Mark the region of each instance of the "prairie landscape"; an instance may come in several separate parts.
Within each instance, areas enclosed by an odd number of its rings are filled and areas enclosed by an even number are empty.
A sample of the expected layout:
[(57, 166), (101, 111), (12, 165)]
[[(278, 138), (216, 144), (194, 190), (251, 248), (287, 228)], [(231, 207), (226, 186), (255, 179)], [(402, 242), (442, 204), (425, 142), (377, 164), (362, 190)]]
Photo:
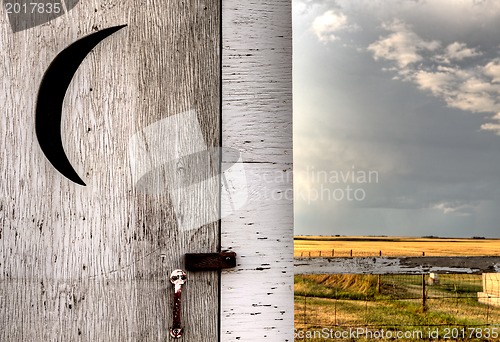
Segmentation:
[(320, 256), (350, 256), (352, 249), (352, 256), (376, 256), (381, 254), (385, 256), (424, 256), (478, 256), (482, 255), (495, 256), (500, 256), (500, 239), (472, 238), (451, 238), (429, 237), (394, 237), (372, 236), (294, 236), (294, 257), (305, 256), (317, 257)]

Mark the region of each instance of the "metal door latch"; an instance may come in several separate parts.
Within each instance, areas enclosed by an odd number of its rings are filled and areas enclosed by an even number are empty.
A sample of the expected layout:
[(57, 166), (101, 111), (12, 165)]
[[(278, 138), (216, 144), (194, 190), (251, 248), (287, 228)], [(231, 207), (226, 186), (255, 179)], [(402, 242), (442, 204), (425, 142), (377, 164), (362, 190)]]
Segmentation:
[(236, 267), (236, 253), (232, 252), (222, 252), (220, 253), (189, 253), (185, 254), (185, 266), (188, 271), (198, 271), (219, 270), (223, 269)]
[[(231, 268), (236, 266), (236, 253), (232, 252), (223, 252), (219, 253), (191, 253), (185, 254), (185, 266), (188, 271), (196, 271), (219, 270), (227, 268)], [(176, 338), (180, 338), (183, 333), (183, 329), (181, 325), (181, 294), (182, 286), (187, 280), (187, 273), (180, 269), (175, 269), (170, 276), (170, 281), (174, 286), (173, 319), (172, 327), (169, 329), (171, 337)]]
[(181, 338), (183, 330), (181, 326), (181, 289), (182, 285), (186, 282), (187, 276), (185, 272), (180, 269), (176, 269), (171, 273), (170, 280), (173, 285), (174, 283), (174, 292), (173, 315), (173, 324), (170, 330), (170, 335), (174, 338)]

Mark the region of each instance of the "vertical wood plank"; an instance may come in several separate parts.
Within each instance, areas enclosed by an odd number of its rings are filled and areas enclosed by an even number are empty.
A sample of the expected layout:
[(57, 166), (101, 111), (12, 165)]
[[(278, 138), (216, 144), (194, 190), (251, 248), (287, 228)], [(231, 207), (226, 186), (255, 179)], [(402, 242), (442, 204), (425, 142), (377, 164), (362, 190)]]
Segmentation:
[[(157, 154), (175, 144), (177, 150), (185, 149), (193, 128), (179, 126), (178, 137), (161, 136), (160, 146), (151, 147), (139, 157), (130, 152), (130, 138), (137, 135), (147, 142), (150, 138), (144, 132), (148, 127), (185, 111), (195, 111), (204, 144), (208, 147), (219, 146), (219, 49), (220, 3), (212, 0), (166, 1), (79, 1), (70, 12), (46, 24), (12, 34), (3, 11), (0, 20), (0, 79), (0, 101), (3, 110), (0, 127), (0, 341), (170, 341), (168, 329), (172, 322), (173, 288), (168, 279), (171, 270), (183, 267), (182, 254), (189, 252), (212, 252), (219, 248), (217, 223), (207, 223), (200, 228), (180, 229), (183, 219), (174, 208), (170, 192), (177, 189), (165, 188), (153, 193), (139, 189), (131, 169), (131, 159), (149, 159), (153, 170), (160, 169), (164, 183), (173, 178), (179, 184), (190, 184), (196, 178), (206, 179), (213, 175), (217, 161), (209, 164), (190, 159), (164, 166)], [(63, 111), (63, 144), (69, 159), (87, 184), (84, 188), (73, 184), (55, 171), (42, 154), (35, 137), (34, 112), (37, 90), (44, 72), (56, 54), (76, 40), (97, 30), (121, 24), (129, 25), (106, 39), (89, 54), (76, 73), (66, 95)], [(218, 278), (216, 273), (189, 274), (189, 282), (183, 294), (183, 318), (186, 341), (217, 341), (218, 301)], [(182, 212), (200, 214), (217, 210), (218, 202), (205, 202), (207, 192), (217, 198), (219, 186), (217, 182), (207, 182), (193, 188)]]
[[(237, 269), (223, 271), (221, 302), (221, 341), (293, 341), (293, 203), (292, 180), (292, 99), (291, 58), (292, 52), (291, 29), (291, 1), (242, 1), (228, 0), (223, 2), (223, 57), (222, 122), (223, 146), (239, 150), (241, 154), (242, 174), (239, 181), (235, 180), (223, 191), (246, 188), (248, 199), (244, 205), (222, 219), (222, 249), (229, 249), (239, 254)], [(231, 154), (223, 154), (223, 170), (236, 161)]]

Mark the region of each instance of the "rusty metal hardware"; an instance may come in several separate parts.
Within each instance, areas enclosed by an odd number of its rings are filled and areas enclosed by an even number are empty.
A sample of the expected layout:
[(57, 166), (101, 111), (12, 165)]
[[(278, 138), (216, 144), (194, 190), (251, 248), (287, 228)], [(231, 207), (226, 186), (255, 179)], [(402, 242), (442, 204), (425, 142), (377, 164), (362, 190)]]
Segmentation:
[(185, 254), (185, 268), (189, 271), (200, 271), (215, 270), (219, 270), (227, 268), (232, 268), (236, 266), (236, 253), (232, 252), (222, 252), (220, 253), (189, 253)]
[(174, 284), (174, 292), (173, 315), (173, 324), (170, 330), (170, 335), (174, 338), (178, 338), (182, 337), (183, 329), (181, 326), (181, 289), (182, 285), (186, 282), (187, 276), (185, 272), (181, 269), (177, 269), (172, 272), (170, 278), (171, 283)]
[[(232, 252), (223, 252), (219, 253), (189, 253), (185, 254), (185, 268), (189, 271), (196, 271), (219, 270), (227, 268), (231, 268), (236, 266), (236, 253)], [(173, 320), (172, 327), (169, 329), (171, 337), (176, 338), (180, 338), (183, 333), (183, 329), (181, 325), (181, 298), (182, 286), (187, 280), (187, 273), (180, 269), (175, 269), (170, 276), (170, 281), (174, 286)]]

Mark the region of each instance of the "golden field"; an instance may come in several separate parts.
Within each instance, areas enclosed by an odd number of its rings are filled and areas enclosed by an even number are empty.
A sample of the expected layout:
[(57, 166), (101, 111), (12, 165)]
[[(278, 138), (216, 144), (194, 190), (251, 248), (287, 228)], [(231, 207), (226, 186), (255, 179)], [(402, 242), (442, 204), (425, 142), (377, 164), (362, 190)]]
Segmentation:
[(324, 256), (350, 256), (352, 251), (352, 256), (379, 256), (381, 251), (382, 256), (422, 256), (423, 252), (427, 256), (500, 256), (500, 239), (444, 238), (431, 237), (427, 238), (402, 237), (344, 236), (294, 236), (294, 256), (313, 257)]

